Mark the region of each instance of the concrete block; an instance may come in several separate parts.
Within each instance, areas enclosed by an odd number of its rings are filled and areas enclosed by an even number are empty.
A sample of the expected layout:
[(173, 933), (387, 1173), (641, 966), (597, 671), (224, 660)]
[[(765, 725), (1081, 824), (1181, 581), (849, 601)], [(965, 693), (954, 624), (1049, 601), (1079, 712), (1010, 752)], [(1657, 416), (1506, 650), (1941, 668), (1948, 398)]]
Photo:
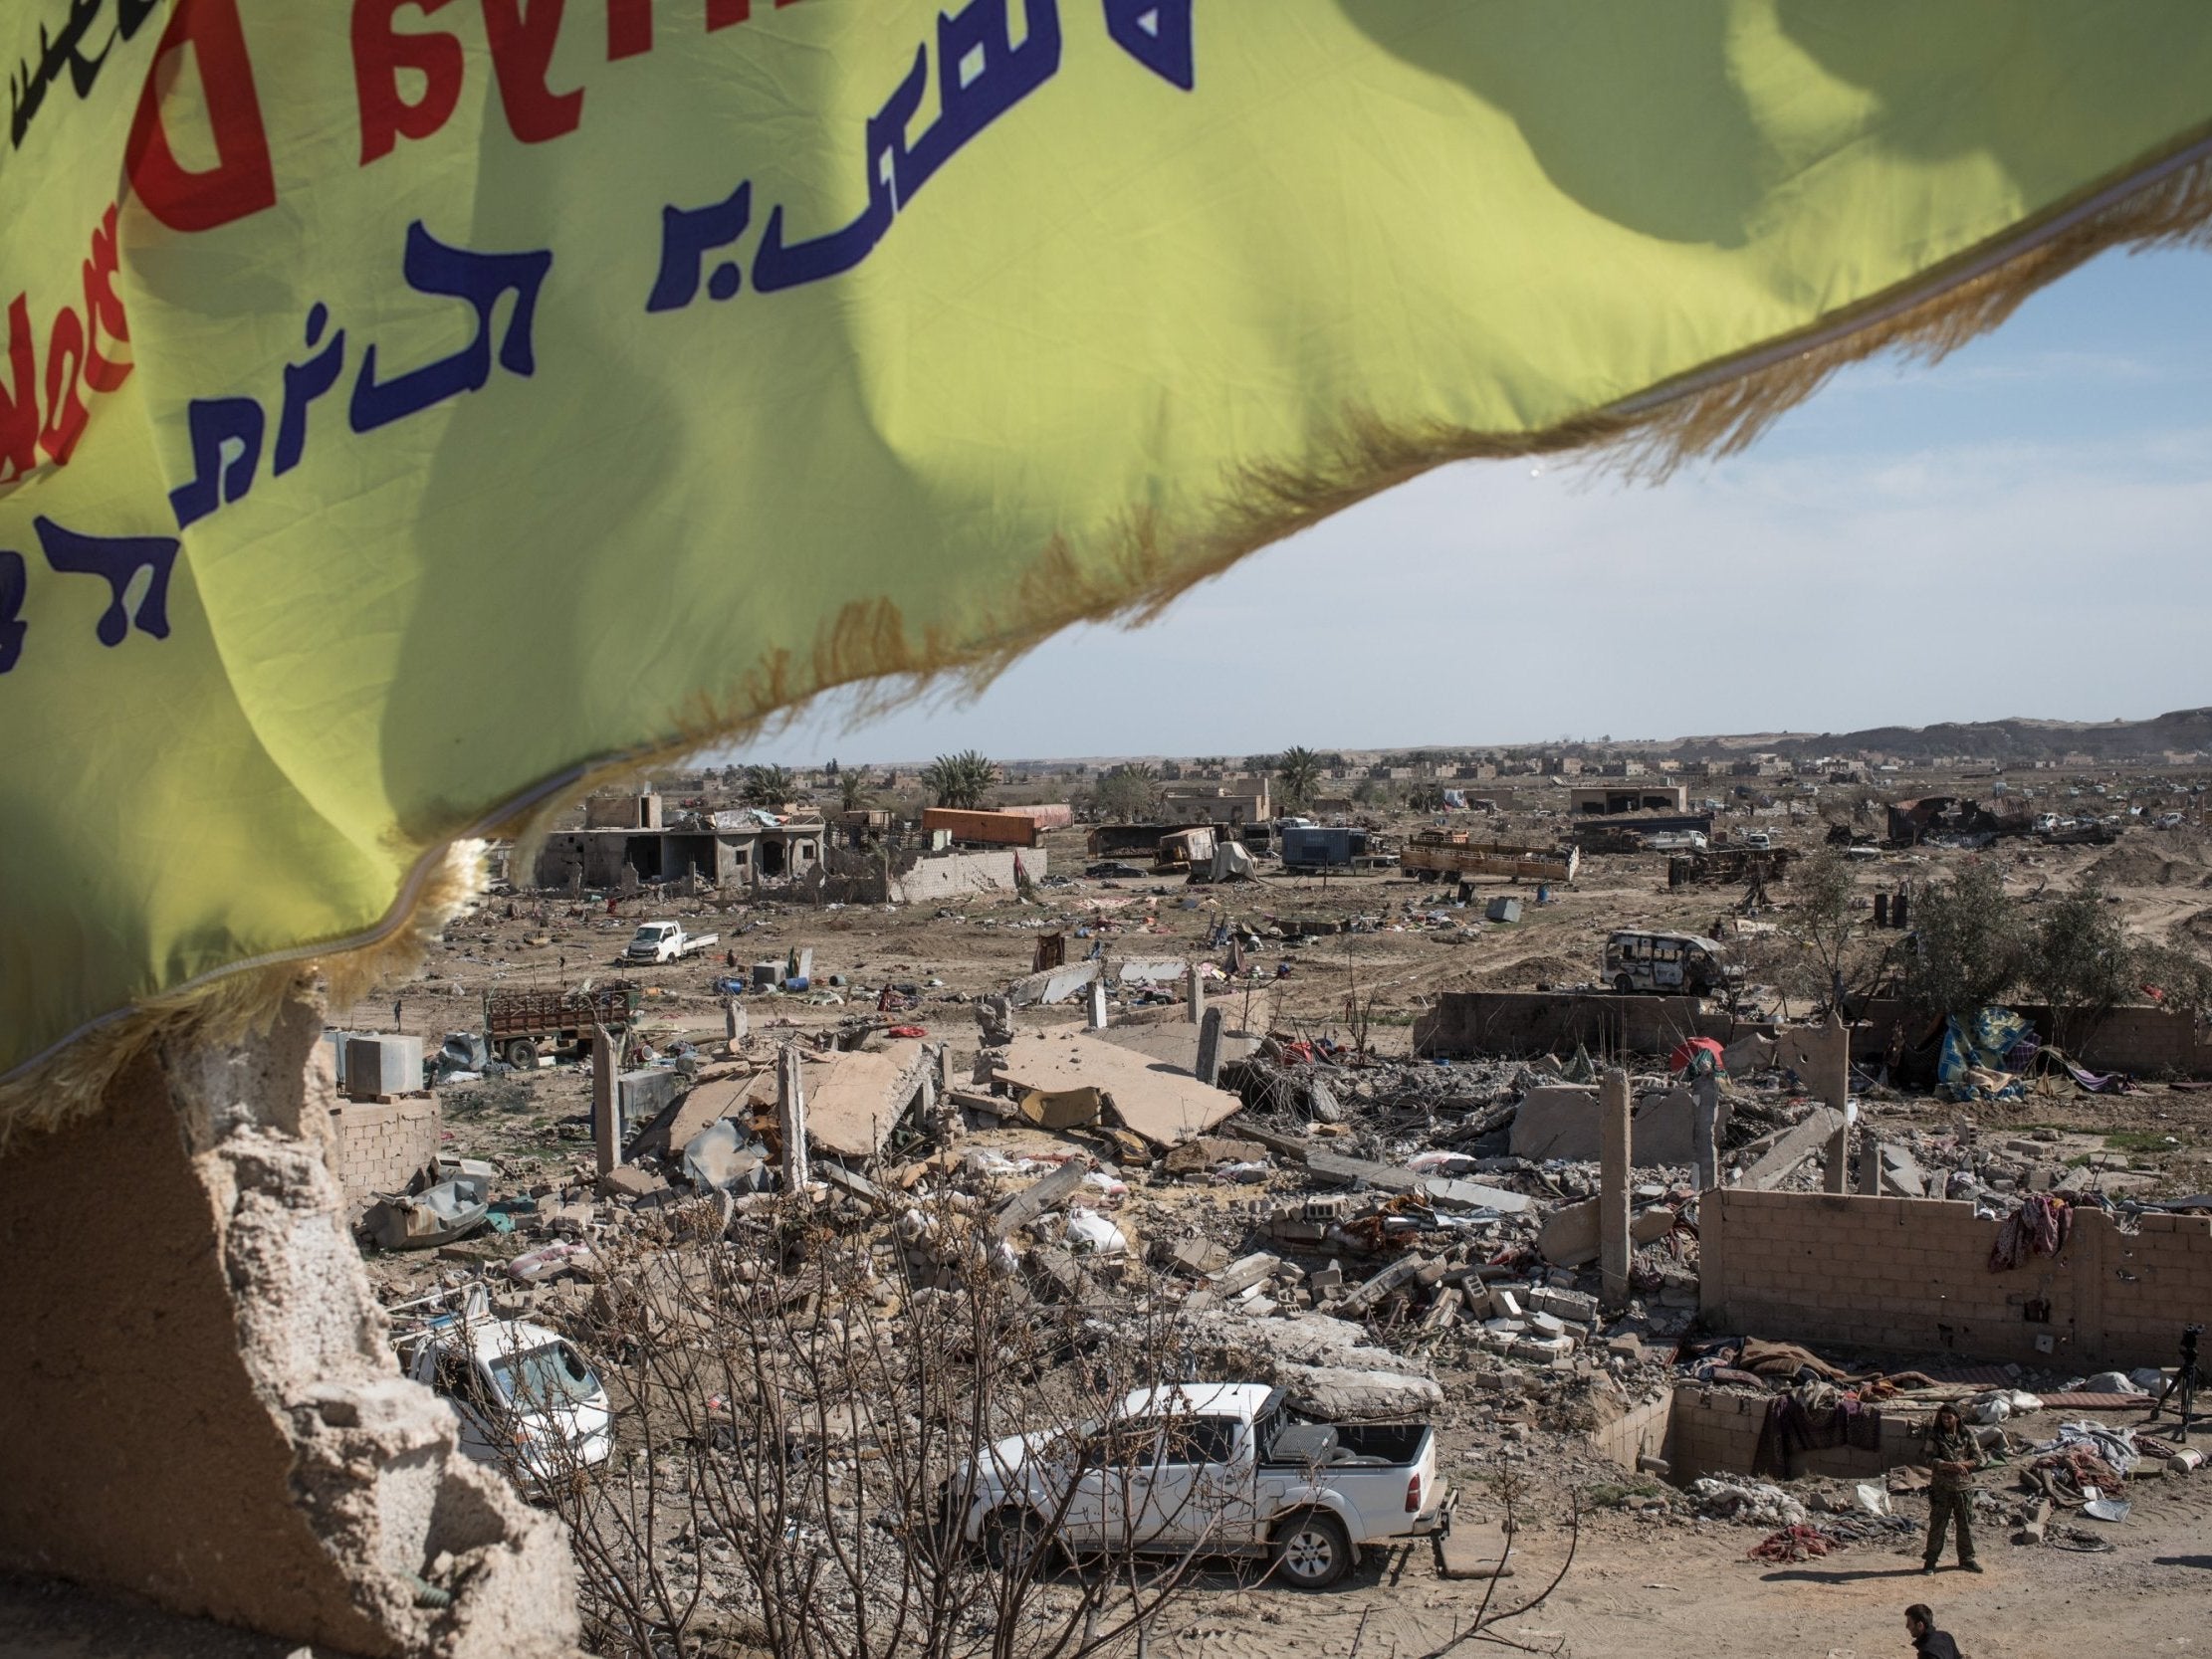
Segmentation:
[(684, 1080), (672, 1069), (647, 1068), (618, 1074), (614, 1081), (618, 1122), (622, 1135), (627, 1136), (660, 1114), (685, 1088)]
[(1928, 1178), (1906, 1147), (1885, 1142), (1880, 1149), (1880, 1186), (1881, 1194), (1902, 1198), (1921, 1199), (1927, 1196)]
[(392, 1034), (350, 1037), (346, 1040), (344, 1074), (348, 1096), (357, 1100), (420, 1090), (423, 1086), (423, 1043), (421, 1037)]

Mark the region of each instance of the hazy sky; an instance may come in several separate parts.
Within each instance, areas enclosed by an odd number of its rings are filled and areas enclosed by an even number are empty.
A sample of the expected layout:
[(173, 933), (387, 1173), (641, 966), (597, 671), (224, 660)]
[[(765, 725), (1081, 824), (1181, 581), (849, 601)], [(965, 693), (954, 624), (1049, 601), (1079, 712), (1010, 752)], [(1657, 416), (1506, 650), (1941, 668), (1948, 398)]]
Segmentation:
[(1738, 459), (1686, 470), (1661, 487), (1624, 485), (1567, 462), (1462, 464), (1428, 475), (1244, 560), (1142, 630), (1078, 626), (1046, 642), (971, 703), (930, 703), (860, 725), (834, 700), (737, 757), (794, 762), (907, 759), (972, 745), (995, 756), (1242, 753), (1286, 746), (1371, 747), (1865, 726), (1992, 718), (2133, 719), (2212, 702), (2212, 263), (2202, 254), (2108, 255), (2036, 297), (2003, 328), (1932, 367), (1880, 362), (1845, 373)]

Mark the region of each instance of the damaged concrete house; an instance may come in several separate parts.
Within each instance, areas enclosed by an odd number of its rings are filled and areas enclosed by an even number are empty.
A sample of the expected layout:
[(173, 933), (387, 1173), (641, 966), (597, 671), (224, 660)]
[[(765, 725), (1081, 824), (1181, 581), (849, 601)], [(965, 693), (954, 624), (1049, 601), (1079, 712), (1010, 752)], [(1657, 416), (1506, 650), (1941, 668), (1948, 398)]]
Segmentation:
[(536, 861), (537, 886), (555, 890), (584, 888), (619, 892), (676, 882), (693, 882), (713, 889), (760, 889), (807, 879), (821, 866), (830, 831), (819, 817), (789, 818), (753, 807), (705, 812), (665, 809), (662, 796), (656, 792), (632, 796), (587, 798), (584, 828), (549, 833)]

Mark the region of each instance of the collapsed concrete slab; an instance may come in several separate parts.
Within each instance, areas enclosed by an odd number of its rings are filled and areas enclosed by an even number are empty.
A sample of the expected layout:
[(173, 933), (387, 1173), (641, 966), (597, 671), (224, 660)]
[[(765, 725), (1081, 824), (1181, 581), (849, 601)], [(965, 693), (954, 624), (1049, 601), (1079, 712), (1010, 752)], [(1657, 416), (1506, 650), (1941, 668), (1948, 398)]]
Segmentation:
[(1764, 1155), (1741, 1175), (1736, 1185), (1745, 1190), (1763, 1190), (1773, 1188), (1811, 1158), (1823, 1151), (1848, 1123), (1845, 1112), (1825, 1107), (1816, 1109), (1803, 1121), (1782, 1136)]
[(1880, 1175), (1880, 1195), (1919, 1198), (1928, 1196), (1927, 1176), (1909, 1150), (1901, 1144), (1883, 1142), (1879, 1149)]
[(1096, 960), (1088, 960), (1053, 967), (1018, 978), (1008, 986), (1006, 996), (1014, 1008), (1054, 1004), (1073, 996), (1099, 978), (1103, 962)]
[(1239, 1097), (1200, 1083), (1195, 1076), (1098, 1037), (1064, 1030), (1018, 1033), (993, 1076), (1017, 1091), (1056, 1095), (1093, 1088), (1110, 1098), (1115, 1115), (1126, 1128), (1155, 1145), (1170, 1146), (1207, 1132), (1242, 1108)]
[(841, 1156), (867, 1158), (880, 1151), (895, 1125), (907, 1111), (935, 1063), (929, 1050), (919, 1041), (897, 1039), (880, 1051), (855, 1050), (808, 1057), (804, 1078), (807, 1141), (814, 1149)]
[[(1100, 1039), (1143, 1055), (1149, 1059), (1196, 1075), (1200, 1046), (1200, 1027), (1187, 1022), (1115, 1025), (1097, 1033)], [(1261, 1036), (1251, 1031), (1225, 1030), (1221, 1033), (1220, 1064), (1225, 1067), (1245, 1060), (1258, 1048)]]
[[(1440, 1208), (1456, 1210), (1488, 1209), (1504, 1215), (1528, 1212), (1537, 1207), (1534, 1199), (1511, 1190), (1439, 1175), (1427, 1175), (1405, 1168), (1318, 1150), (1299, 1144), (1294, 1149), (1314, 1178), (1342, 1186), (1365, 1186), (1377, 1190), (1418, 1194)], [(1251, 1137), (1278, 1147), (1281, 1142), (1254, 1131)]]

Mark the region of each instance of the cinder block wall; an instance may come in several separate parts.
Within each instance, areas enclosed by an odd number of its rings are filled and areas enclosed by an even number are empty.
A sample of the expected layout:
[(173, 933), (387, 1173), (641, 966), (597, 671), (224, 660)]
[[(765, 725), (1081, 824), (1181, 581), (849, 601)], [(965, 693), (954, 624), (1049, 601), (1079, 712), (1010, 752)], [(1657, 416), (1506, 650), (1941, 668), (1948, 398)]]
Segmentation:
[(1708, 1036), (1725, 1043), (1747, 1031), (1773, 1028), (1742, 1021), (1722, 1010), (1705, 1010), (1695, 998), (1683, 997), (1495, 992), (1445, 992), (1416, 1023), (1412, 1037), (1415, 1051), (1424, 1056), (1486, 1054), (1526, 1057), (1570, 1053), (1578, 1042), (1597, 1053), (1626, 1048), (1639, 1053), (1665, 1052), (1690, 1036)]
[[(2116, 1069), (2147, 1076), (2212, 1077), (2212, 1030), (2191, 1011), (2132, 1005), (2111, 1009), (2094, 1028), (2077, 1034), (2067, 1046), (2072, 1057), (2091, 1069)], [(1876, 1062), (1885, 1055), (1894, 1037), (1913, 1042), (1929, 1027), (1926, 1016), (1895, 1000), (1870, 1000), (1853, 1030), (1853, 1057)], [(2030, 1003), (2009, 1002), (2049, 1042), (2056, 1026), (2049, 1007)]]
[[(1666, 1442), (1670, 1481), (1681, 1486), (1709, 1474), (1748, 1475), (1751, 1470), (1772, 1397), (1685, 1383), (1674, 1390)], [(1882, 1415), (1879, 1448), (1831, 1447), (1798, 1453), (1792, 1465), (1797, 1475), (1866, 1479), (1892, 1467), (1917, 1461), (1922, 1431), (1918, 1421), (1899, 1415)]]
[(436, 1098), (421, 1098), (382, 1104), (341, 1103), (331, 1109), (332, 1166), (349, 1205), (361, 1204), (373, 1192), (403, 1190), (412, 1174), (428, 1162), (441, 1146), (442, 1117)]
[(1587, 1438), (1590, 1449), (1633, 1472), (1640, 1457), (1663, 1457), (1670, 1437), (1669, 1421), (1676, 1395), (1670, 1390), (1631, 1407), (1613, 1422), (1590, 1432)]
[(1965, 1202), (1723, 1190), (1707, 1193), (1700, 1204), (1701, 1308), (1707, 1328), (1805, 1343), (2086, 1368), (2169, 1363), (2183, 1326), (2212, 1314), (2212, 1216), (2145, 1215), (2138, 1233), (2124, 1233), (2100, 1211), (2077, 1211), (2071, 1240), (2057, 1257), (2032, 1256), (2022, 1268), (1992, 1274), (1987, 1261), (1998, 1227)]

